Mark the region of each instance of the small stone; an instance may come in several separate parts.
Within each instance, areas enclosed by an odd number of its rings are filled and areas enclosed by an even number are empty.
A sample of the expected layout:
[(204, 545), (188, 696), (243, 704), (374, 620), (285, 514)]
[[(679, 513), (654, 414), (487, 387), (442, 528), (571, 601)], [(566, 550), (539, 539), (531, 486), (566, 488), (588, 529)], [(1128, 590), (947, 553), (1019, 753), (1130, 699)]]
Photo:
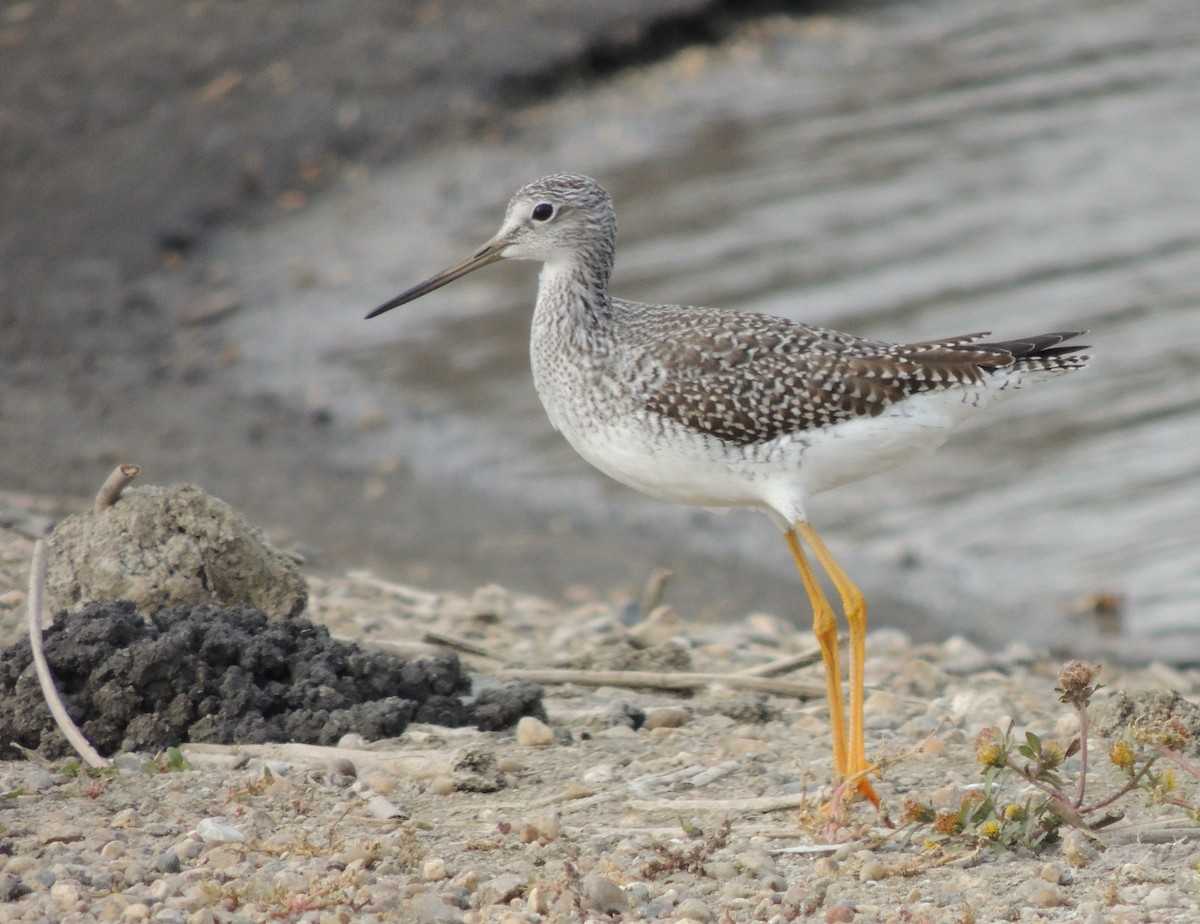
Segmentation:
[(606, 877), (596, 874), (591, 874), (584, 877), (582, 882), (584, 908), (603, 914), (623, 914), (627, 911), (629, 906), (627, 897), (620, 887)]
[(549, 911), (549, 903), (544, 888), (538, 885), (534, 885), (529, 891), (526, 897), (526, 904), (529, 911), (534, 914), (541, 915), (546, 915)]
[(443, 857), (431, 857), (426, 860), (422, 867), (422, 877), (427, 882), (434, 882), (443, 880), (448, 877), (446, 862)]
[(904, 711), (902, 699), (894, 693), (884, 690), (877, 690), (868, 696), (863, 704), (864, 713), (869, 716), (882, 714), (893, 717)]
[(195, 827), (195, 834), (208, 844), (235, 842), (244, 842), (246, 838), (245, 834), (222, 819), (209, 817), (201, 820)]
[(443, 796), (453, 794), (457, 788), (454, 782), (450, 777), (443, 775), (439, 775), (430, 780), (426, 788), (426, 792), (432, 795)]
[(512, 873), (507, 873), (492, 878), (482, 883), (477, 890), (480, 909), (491, 905), (504, 904), (519, 896), (523, 892), (524, 880), (519, 875)]
[(191, 860), (195, 859), (203, 852), (204, 846), (203, 841), (196, 837), (189, 837), (171, 847), (170, 851), (174, 853), (182, 860)]
[(1050, 908), (1057, 907), (1062, 904), (1062, 898), (1058, 888), (1051, 885), (1046, 885), (1034, 888), (1030, 895), (1030, 901), (1033, 906), (1041, 908)]
[(865, 882), (878, 881), (887, 877), (887, 870), (883, 863), (876, 859), (872, 859), (864, 862), (860, 870), (859, 877), (860, 881)]
[(836, 876), (839, 868), (839, 862), (831, 857), (820, 857), (814, 862), (813, 871), (815, 876), (832, 878)]
[(659, 728), (676, 728), (684, 725), (691, 720), (691, 712), (683, 707), (669, 706), (651, 709), (646, 712), (642, 725), (647, 730), (653, 730)]
[(611, 764), (601, 763), (592, 766), (585, 770), (582, 777), (583, 782), (588, 784), (595, 785), (608, 783), (615, 779), (616, 775), (615, 769)]
[(123, 855), (125, 851), (125, 845), (120, 841), (115, 840), (107, 842), (103, 845), (100, 851), (101, 858), (107, 860), (113, 860)]
[(357, 769), (355, 764), (347, 758), (343, 757), (339, 757), (334, 760), (331, 767), (332, 772), (338, 776), (353, 778), (357, 778)]
[(719, 882), (731, 880), (737, 877), (739, 871), (737, 864), (732, 861), (722, 860), (705, 862), (703, 866), (703, 871), (706, 877)]
[(554, 734), (552, 729), (545, 723), (533, 716), (524, 716), (518, 722), (516, 730), (516, 736), (518, 744), (524, 747), (540, 747), (549, 745), (554, 742)]
[(79, 884), (71, 880), (55, 882), (49, 889), (50, 898), (63, 910), (71, 910), (82, 897), (82, 891)]
[(431, 893), (420, 893), (413, 896), (406, 905), (403, 920), (410, 921), (414, 924), (456, 924), (463, 920), (463, 912), (449, 905), (438, 895)]
[(636, 730), (642, 726), (645, 718), (645, 711), (636, 705), (623, 701), (612, 703), (605, 712), (605, 720), (608, 727), (621, 727)]
[(1063, 880), (1063, 873), (1062, 869), (1058, 864), (1052, 863), (1047, 863), (1042, 866), (1039, 874), (1041, 879), (1053, 885), (1059, 885)]
[(41, 770), (35, 770), (27, 775), (24, 782), (24, 789), (40, 792), (51, 788), (65, 781), (66, 777), (62, 775)]
[(7, 872), (0, 877), (0, 902), (13, 902), (25, 895), (29, 894), (31, 890), (19, 876)]
[(675, 917), (706, 923), (712, 920), (712, 912), (704, 902), (697, 898), (693, 897), (682, 900), (676, 907), (674, 913)]
[(148, 920), (150, 915), (150, 909), (144, 904), (140, 902), (136, 902), (126, 905), (122, 913), (122, 920), (128, 922), (136, 922)]
[(517, 759), (509, 754), (498, 757), (497, 765), (500, 771), (504, 773), (515, 774), (521, 772), (524, 768), (522, 763)]
[(396, 780), (389, 774), (381, 772), (372, 772), (362, 781), (374, 792), (381, 795), (387, 795), (393, 792), (396, 787)]
[(398, 818), (404, 819), (408, 817), (408, 813), (402, 808), (383, 796), (379, 795), (374, 795), (366, 800), (366, 813), (372, 817), (383, 820)]
[(59, 843), (73, 843), (84, 839), (84, 829), (75, 826), (59, 823), (51, 823), (37, 830), (37, 837), (40, 843), (44, 844)]
[(1100, 856), (1097, 850), (1082, 832), (1072, 829), (1063, 837), (1061, 851), (1071, 865), (1077, 868), (1084, 868)]
[(824, 915), (824, 921), (828, 924), (845, 924), (853, 921), (856, 914), (855, 909), (850, 905), (843, 903), (836, 903), (827, 908)]
[(138, 827), (140, 822), (137, 812), (131, 808), (127, 808), (115, 813), (110, 821), (110, 827), (122, 829)]
[(494, 750), (486, 744), (476, 743), (463, 748), (455, 754), (452, 765), (454, 785), (459, 792), (489, 793), (501, 791), (506, 785), (505, 777), (499, 770)]
[(182, 867), (180, 857), (173, 850), (167, 850), (158, 854), (154, 859), (154, 867), (158, 872), (169, 874), (180, 872)]
[(1178, 905), (1178, 902), (1169, 888), (1158, 886), (1151, 889), (1144, 898), (1142, 903), (1144, 907), (1153, 908), (1165, 908)]
[(561, 820), (558, 812), (546, 812), (533, 815), (523, 824), (521, 835), (523, 843), (531, 843), (536, 840), (543, 839), (548, 842), (556, 840), (559, 835)]

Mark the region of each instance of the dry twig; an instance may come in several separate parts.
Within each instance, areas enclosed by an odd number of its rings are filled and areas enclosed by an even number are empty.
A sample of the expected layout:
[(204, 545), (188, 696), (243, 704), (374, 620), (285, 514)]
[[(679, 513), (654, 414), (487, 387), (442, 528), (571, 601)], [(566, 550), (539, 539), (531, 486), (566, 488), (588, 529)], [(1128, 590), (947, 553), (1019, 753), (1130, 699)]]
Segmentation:
[(525, 680), (543, 684), (562, 684), (573, 683), (585, 686), (609, 686), (674, 690), (694, 690), (715, 686), (794, 697), (802, 699), (817, 698), (825, 695), (825, 686), (816, 684), (795, 682), (738, 674), (726, 674), (691, 672), (665, 673), (646, 671), (549, 669), (506, 669), (495, 673), (498, 678), (508, 680)]
[(121, 464), (116, 467), (103, 484), (97, 493), (94, 504), (94, 512), (98, 513), (115, 505), (124, 489), (140, 472), (140, 467), (133, 464)]
[(37, 677), (45, 699), (55, 722), (68, 741), (89, 767), (109, 767), (111, 763), (94, 749), (70, 717), (57, 692), (42, 646), (42, 614), (46, 567), (46, 543), (39, 539), (34, 546), (28, 601), (28, 622), (30, 641)]

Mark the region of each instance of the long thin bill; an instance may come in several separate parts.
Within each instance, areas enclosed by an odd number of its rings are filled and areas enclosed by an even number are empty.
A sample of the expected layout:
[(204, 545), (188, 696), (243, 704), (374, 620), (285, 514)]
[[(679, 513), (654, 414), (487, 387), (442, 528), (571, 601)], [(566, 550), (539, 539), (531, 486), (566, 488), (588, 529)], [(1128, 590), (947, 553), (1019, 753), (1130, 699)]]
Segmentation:
[(392, 309), (410, 302), (478, 269), (496, 262), (503, 258), (504, 243), (494, 238), (470, 256), (417, 285), (403, 292), (366, 315), (366, 319), (371, 319)]

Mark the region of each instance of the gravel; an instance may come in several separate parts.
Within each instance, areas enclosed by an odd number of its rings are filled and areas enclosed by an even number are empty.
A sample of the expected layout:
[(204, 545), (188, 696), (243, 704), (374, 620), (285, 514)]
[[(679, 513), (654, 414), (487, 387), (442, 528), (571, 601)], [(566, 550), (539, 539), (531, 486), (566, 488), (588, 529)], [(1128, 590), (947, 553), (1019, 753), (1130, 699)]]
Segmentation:
[[(412, 723), (397, 737), (373, 742), (349, 735), (336, 746), (182, 744), (187, 764), (172, 764), (151, 751), (122, 755), (116, 769), (90, 773), (61, 758), (0, 761), (0, 920), (18, 922), (348, 922), (384, 920), (422, 922), (723, 921), (1133, 921), (1190, 922), (1200, 918), (1195, 882), (1200, 843), (1181, 810), (1134, 795), (1116, 801), (1122, 820), (1091, 834), (1064, 827), (1062, 840), (1042, 850), (992, 850), (960, 838), (927, 844), (932, 831), (902, 822), (906, 798), (951, 808), (983, 780), (973, 746), (980, 727), (1008, 722), (1047, 738), (1071, 732), (1071, 713), (1055, 692), (1060, 661), (1015, 645), (997, 654), (961, 644), (915, 645), (893, 630), (869, 636), (870, 752), (887, 763), (877, 785), (887, 816), (860, 802), (842, 806), (836, 823), (827, 813), (830, 737), (824, 702), (774, 694), (745, 694), (716, 684), (693, 694), (573, 683), (544, 686), (546, 734)], [(622, 650), (638, 668), (731, 673), (807, 648), (808, 634), (753, 614), (731, 624), (703, 625), (684, 617), (669, 641), (636, 642), (623, 600), (552, 603), (490, 587), (473, 598), (390, 585), (364, 573), (309, 577), (309, 619), (337, 636), (413, 657), (436, 657), (440, 650), (417, 640), (432, 632), (502, 656), (461, 655), (464, 674), (486, 690), (503, 667), (623, 667), (613, 659)], [(1157, 709), (1172, 691), (1195, 701), (1200, 672), (1148, 666), (1103, 669), (1092, 711), (1126, 716), (1139, 700)], [(23, 631), (22, 557), (29, 553), (28, 538), (0, 527), (0, 641), (11, 644)], [(1120, 784), (1097, 719), (1093, 729), (1089, 798), (1099, 798)], [(821, 683), (820, 662), (786, 678)], [(1180, 772), (1180, 797), (1194, 799), (1194, 781)], [(763, 809), (761, 799), (790, 795), (787, 807)], [(1071, 757), (1062, 772), (1073, 780), (1079, 758)]]

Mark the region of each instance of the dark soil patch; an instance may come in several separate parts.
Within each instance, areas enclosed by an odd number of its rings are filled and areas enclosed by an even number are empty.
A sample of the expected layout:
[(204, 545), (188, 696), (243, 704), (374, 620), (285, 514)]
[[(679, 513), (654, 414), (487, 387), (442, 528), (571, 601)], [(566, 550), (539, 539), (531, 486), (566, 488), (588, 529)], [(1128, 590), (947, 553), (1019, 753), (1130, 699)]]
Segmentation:
[[(328, 629), (304, 619), (270, 619), (261, 611), (244, 605), (222, 608), (210, 604), (166, 608), (146, 622), (129, 602), (91, 603), (75, 615), (63, 614), (45, 634), (45, 653), (68, 711), (94, 746), (104, 754), (122, 750), (154, 751), (188, 741), (243, 744), (287, 741), (331, 745), (351, 731), (371, 740), (399, 735), (411, 721), (494, 730), (510, 726), (524, 715), (544, 715), (539, 686), (521, 683), (488, 689), (471, 698), (469, 681), (454, 654), (413, 661), (333, 639)], [(69, 753), (69, 746), (54, 726), (34, 672), (27, 638), (0, 653), (0, 759), (17, 757), (13, 742), (55, 759)]]

